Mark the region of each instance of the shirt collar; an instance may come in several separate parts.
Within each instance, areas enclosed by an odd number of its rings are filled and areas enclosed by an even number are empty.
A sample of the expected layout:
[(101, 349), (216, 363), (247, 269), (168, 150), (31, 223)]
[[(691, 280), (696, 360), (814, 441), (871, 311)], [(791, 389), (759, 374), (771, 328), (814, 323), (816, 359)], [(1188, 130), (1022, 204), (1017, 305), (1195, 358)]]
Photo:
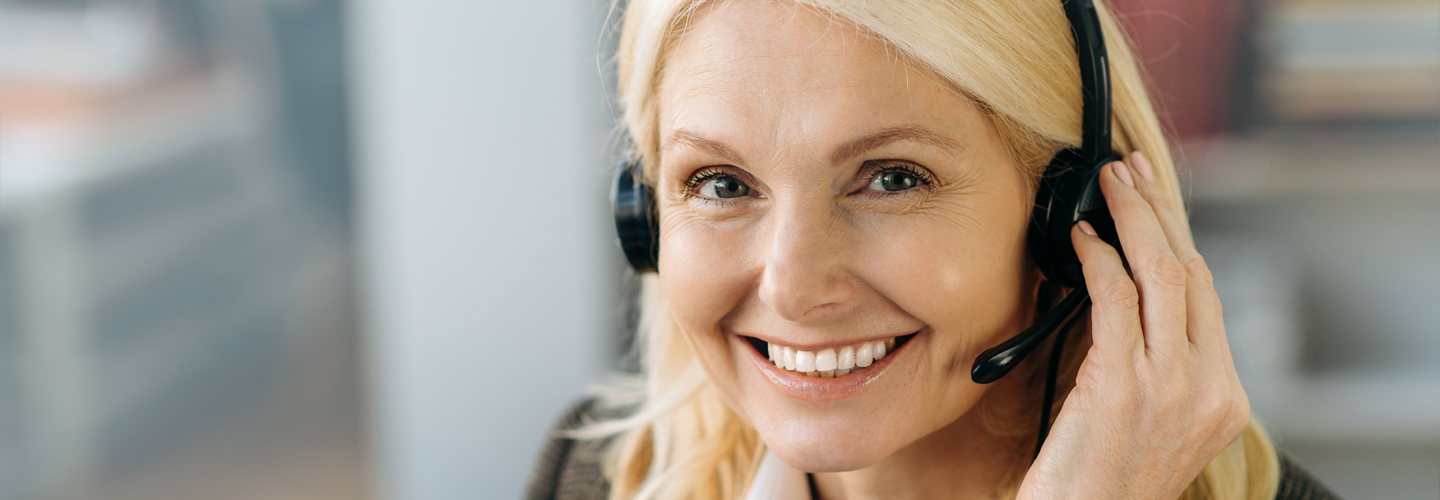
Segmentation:
[(767, 449), (747, 494), (746, 500), (811, 500), (808, 476), (805, 473), (786, 464)]

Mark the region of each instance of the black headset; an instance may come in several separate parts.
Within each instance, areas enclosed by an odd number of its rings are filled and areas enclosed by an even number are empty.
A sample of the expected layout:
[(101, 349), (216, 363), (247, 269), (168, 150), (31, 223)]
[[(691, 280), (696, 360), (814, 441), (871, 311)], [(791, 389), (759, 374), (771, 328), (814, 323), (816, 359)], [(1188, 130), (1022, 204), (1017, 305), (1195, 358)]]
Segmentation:
[[(1027, 240), (1032, 257), (1050, 284), (1073, 290), (1028, 329), (979, 355), (972, 366), (972, 381), (983, 384), (994, 382), (1009, 372), (1051, 334), (1060, 331), (1052, 350), (1036, 454), (1045, 439), (1057, 368), (1065, 333), (1078, 321), (1085, 306), (1089, 304), (1089, 296), (1070, 234), (1071, 227), (1082, 220), (1092, 225), (1101, 239), (1120, 250), (1116, 230), (1098, 181), (1103, 165), (1120, 159), (1111, 148), (1111, 98), (1107, 50), (1093, 0), (1061, 0), (1073, 30), (1083, 91), (1083, 131), (1081, 148), (1065, 148), (1051, 160), (1040, 181)], [(658, 219), (651, 190), (638, 176), (639, 158), (630, 158), (617, 171), (611, 196), (619, 243), (636, 274), (656, 271), (658, 259)]]

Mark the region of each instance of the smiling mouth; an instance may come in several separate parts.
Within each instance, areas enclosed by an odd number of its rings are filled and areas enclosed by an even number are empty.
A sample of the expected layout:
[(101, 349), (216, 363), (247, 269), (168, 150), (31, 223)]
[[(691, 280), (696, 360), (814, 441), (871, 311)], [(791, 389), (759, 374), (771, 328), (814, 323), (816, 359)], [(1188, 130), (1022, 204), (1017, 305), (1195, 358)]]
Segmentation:
[(800, 350), (767, 342), (754, 337), (742, 337), (763, 356), (780, 368), (810, 377), (834, 378), (843, 377), (862, 370), (898, 349), (917, 334), (913, 333), (886, 339), (864, 342), (837, 348), (828, 348), (817, 352)]

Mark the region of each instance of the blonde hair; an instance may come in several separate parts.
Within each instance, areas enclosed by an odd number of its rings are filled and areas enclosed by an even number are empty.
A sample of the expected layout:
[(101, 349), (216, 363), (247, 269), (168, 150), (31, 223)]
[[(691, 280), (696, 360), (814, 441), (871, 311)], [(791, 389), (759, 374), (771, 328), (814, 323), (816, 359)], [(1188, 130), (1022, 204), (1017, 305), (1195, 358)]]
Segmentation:
[[(986, 112), (995, 123), (1016, 163), (1037, 179), (1055, 151), (1081, 142), (1081, 83), (1070, 27), (1059, 0), (794, 0), (799, 4), (853, 23), (893, 49), (908, 62), (939, 77)], [(582, 436), (615, 436), (606, 470), (611, 483), (610, 499), (732, 499), (744, 496), (765, 449), (760, 437), (727, 406), (695, 360), (661, 292), (658, 276), (641, 276), (641, 314), (636, 341), (644, 377), (627, 390), (610, 388), (601, 403), (639, 403), (638, 410), (627, 418), (592, 425), (577, 433)], [(664, 70), (665, 56), (708, 0), (630, 0), (625, 10), (617, 60), (620, 99), (630, 142), (653, 179), (659, 141), (657, 96)], [(1157, 182), (1166, 187), (1174, 206), (1183, 206), (1175, 167), (1166, 141), (1128, 42), (1106, 6), (1096, 1), (1111, 60), (1113, 147), (1117, 152), (1143, 151), (1151, 161)], [(1263, 429), (1253, 419), (1239, 438), (1212, 460), (1186, 489), (1182, 499), (1272, 499), (1278, 486), (1279, 466), (1274, 448)], [(1070, 348), (1061, 383), (1071, 387), (1083, 349)], [(1088, 341), (1088, 335), (1076, 334), (1075, 342)]]

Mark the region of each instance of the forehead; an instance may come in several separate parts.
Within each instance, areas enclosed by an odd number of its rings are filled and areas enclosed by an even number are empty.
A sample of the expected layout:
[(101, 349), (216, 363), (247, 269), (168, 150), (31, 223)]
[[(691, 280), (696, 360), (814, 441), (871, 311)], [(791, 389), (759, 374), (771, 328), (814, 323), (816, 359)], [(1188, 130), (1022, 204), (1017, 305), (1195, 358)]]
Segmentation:
[(661, 131), (741, 120), (746, 128), (768, 130), (784, 126), (843, 128), (846, 122), (865, 123), (872, 127), (921, 124), (946, 120), (969, 103), (931, 73), (921, 70), (861, 26), (809, 7), (783, 2), (727, 2), (698, 11), (689, 26), (680, 33), (666, 60), (659, 91)]

